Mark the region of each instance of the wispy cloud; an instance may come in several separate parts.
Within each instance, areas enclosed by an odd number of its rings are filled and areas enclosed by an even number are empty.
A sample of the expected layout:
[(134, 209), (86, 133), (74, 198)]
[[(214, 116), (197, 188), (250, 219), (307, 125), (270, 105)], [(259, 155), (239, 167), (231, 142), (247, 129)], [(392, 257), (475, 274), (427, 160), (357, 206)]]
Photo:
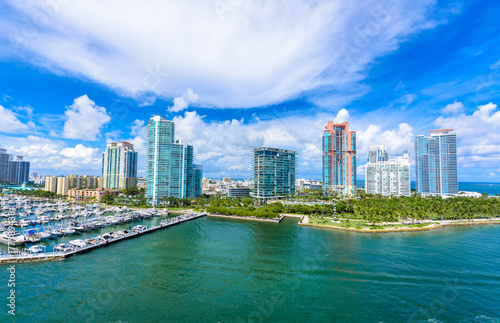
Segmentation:
[(456, 114), (461, 112), (464, 110), (464, 106), (462, 102), (459, 102), (455, 100), (455, 102), (447, 105), (446, 106), (443, 110), (443, 112), (448, 113)]
[[(331, 1), (281, 0), (272, 2), (260, 0), (229, 3), (229, 8), (222, 9), (213, 1), (150, 1), (147, 6), (139, 2), (114, 0), (105, 2), (94, 0), (65, 2), (50, 6), (44, 2), (24, 2), (8, 0), (18, 16), (13, 18), (12, 12), (2, 18), (0, 37), (9, 38), (16, 51), (32, 62), (59, 73), (67, 73), (94, 80), (129, 96), (151, 100), (151, 94), (166, 98), (182, 97), (186, 88), (195, 88), (201, 102), (208, 106), (223, 107), (251, 107), (267, 105), (293, 98), (315, 89), (310, 99), (319, 104), (338, 103), (341, 107), (370, 89), (361, 83), (370, 67), (380, 57), (397, 49), (409, 36), (437, 25), (431, 13), (436, 0), (425, 0), (416, 2), (363, 0), (352, 2)], [(180, 111), (181, 102), (172, 108)]]

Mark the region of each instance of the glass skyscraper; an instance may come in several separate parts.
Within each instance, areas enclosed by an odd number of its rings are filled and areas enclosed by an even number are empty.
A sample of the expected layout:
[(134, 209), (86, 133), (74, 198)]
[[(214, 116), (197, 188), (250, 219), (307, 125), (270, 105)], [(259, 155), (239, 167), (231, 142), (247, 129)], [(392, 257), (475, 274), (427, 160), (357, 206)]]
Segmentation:
[(14, 184), (27, 183), (29, 179), (29, 174), (30, 162), (26, 161), (23, 161), (23, 156), (16, 156), (16, 159), (8, 161), (8, 182)]
[(171, 161), (171, 196), (178, 198), (184, 198), (189, 196), (193, 196), (193, 184), (192, 180), (193, 158), (194, 151), (193, 146), (187, 144), (181, 140), (177, 140), (172, 146)]
[(29, 174), (30, 162), (23, 160), (23, 156), (17, 156), (13, 160), (13, 155), (8, 153), (6, 149), (0, 149), (0, 182), (5, 182), (13, 184), (27, 183), (29, 180)]
[(171, 196), (171, 184), (170, 171), (172, 146), (174, 142), (175, 134), (175, 127), (174, 123), (161, 116), (153, 116), (148, 123), (147, 128), (147, 174), (146, 197), (154, 204), (159, 203), (162, 198)]
[(103, 154), (102, 173), (105, 188), (123, 189), (136, 187), (137, 183), (137, 173), (138, 153), (134, 152), (133, 145), (127, 142), (120, 143), (108, 143), (106, 150)]
[(386, 146), (382, 145), (377, 145), (379, 146), (370, 146), (369, 151), (369, 153), (368, 162), (373, 163), (375, 163), (389, 160), (387, 151)]
[(452, 129), (431, 130), (428, 137), (421, 135), (417, 136), (415, 141), (416, 159), (417, 191), (423, 195), (443, 195), (458, 194), (457, 165), (457, 157), (456, 136)]
[(162, 198), (169, 197), (183, 198), (195, 196), (197, 192), (201, 192), (201, 183), (194, 182), (193, 169), (194, 150), (192, 146), (185, 143), (181, 140), (175, 141), (175, 127), (174, 123), (161, 116), (152, 116), (147, 127), (147, 174), (146, 197), (154, 204), (162, 203)]
[(345, 122), (336, 124), (332, 121), (329, 121), (323, 134), (323, 188), (325, 195), (329, 195), (333, 192), (336, 192), (343, 196), (352, 196), (356, 189), (356, 133), (353, 131), (349, 131), (349, 123)]
[(203, 165), (195, 164), (193, 164), (193, 170), (192, 175), (193, 181), (192, 179), (193, 185), (193, 196), (198, 196), (202, 194), (202, 189), (203, 169)]
[(9, 181), (8, 176), (8, 172), (9, 162), (11, 158), (11, 155), (6, 152), (8, 151), (4, 149), (0, 149), (0, 182), (7, 182)]
[(269, 199), (286, 197), (284, 195), (291, 195), (295, 194), (296, 160), (296, 151), (264, 147), (253, 149), (254, 155), (253, 163), (254, 169), (254, 191), (253, 196), (257, 198), (265, 200)]

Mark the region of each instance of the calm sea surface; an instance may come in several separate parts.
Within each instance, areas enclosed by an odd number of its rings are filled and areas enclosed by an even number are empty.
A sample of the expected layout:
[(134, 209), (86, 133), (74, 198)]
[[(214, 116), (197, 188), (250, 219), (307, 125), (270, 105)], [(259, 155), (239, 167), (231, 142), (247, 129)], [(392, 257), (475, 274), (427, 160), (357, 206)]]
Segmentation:
[[(203, 218), (61, 261), (16, 265), (17, 322), (82, 322), (87, 321), (122, 322), (256, 322), (261, 321), (314, 322), (500, 322), (500, 226), (460, 227), (418, 233), (364, 234), (300, 227), (296, 223), (298, 219), (286, 219), (280, 224), (208, 218)], [(7, 266), (0, 266), (3, 303), (0, 320), (7, 320)]]

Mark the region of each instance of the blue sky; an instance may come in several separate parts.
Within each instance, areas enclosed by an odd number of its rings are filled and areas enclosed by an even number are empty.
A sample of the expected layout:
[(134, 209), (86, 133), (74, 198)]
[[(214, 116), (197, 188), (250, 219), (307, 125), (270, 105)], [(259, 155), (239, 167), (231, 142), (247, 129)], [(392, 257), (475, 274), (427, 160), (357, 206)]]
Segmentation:
[(140, 154), (139, 175), (145, 175), (145, 124), (152, 114), (161, 114), (176, 122), (177, 138), (187, 139), (195, 148), (196, 162), (203, 164), (207, 177), (251, 177), (251, 149), (261, 146), (295, 149), (299, 154), (299, 177), (321, 179), (321, 133), (328, 120), (348, 121), (358, 137), (358, 175), (363, 178), (363, 166), (369, 145), (386, 144), (392, 158), (408, 148), (413, 162), (414, 136), (439, 128), (455, 128), (459, 142), (459, 177), (461, 181), (500, 182), (500, 48), (500, 4), (489, 1), (383, 1), (361, 0), (351, 2), (290, 0), (273, 2), (232, 0), (198, 1), (153, 1), (147, 6), (131, 1), (106, 1), (55, 0), (44, 4), (6, 0), (0, 3), (0, 146), (30, 161), (32, 170), (44, 174), (100, 174), (101, 154), (107, 142), (128, 140), (133, 143)]

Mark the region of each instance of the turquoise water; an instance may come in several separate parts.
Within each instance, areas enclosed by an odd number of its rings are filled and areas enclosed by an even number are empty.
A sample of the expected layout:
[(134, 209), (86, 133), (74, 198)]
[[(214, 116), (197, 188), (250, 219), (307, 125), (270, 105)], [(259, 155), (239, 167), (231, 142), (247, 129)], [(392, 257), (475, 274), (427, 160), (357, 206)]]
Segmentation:
[[(382, 234), (363, 234), (296, 226), (297, 219), (286, 219), (280, 224), (213, 218), (203, 218), (61, 261), (17, 265), (17, 321), (52, 321), (201, 322), (257, 322), (261, 321), (314, 322), (500, 322), (500, 226), (457, 227), (425, 232)], [(1, 270), (0, 281), (8, 281), (8, 270)], [(0, 318), (7, 318), (7, 310), (4, 304)]]
[(463, 182), (459, 182), (459, 189), (465, 191), (472, 191), (489, 194), (490, 195), (500, 194), (500, 183), (481, 183)]

